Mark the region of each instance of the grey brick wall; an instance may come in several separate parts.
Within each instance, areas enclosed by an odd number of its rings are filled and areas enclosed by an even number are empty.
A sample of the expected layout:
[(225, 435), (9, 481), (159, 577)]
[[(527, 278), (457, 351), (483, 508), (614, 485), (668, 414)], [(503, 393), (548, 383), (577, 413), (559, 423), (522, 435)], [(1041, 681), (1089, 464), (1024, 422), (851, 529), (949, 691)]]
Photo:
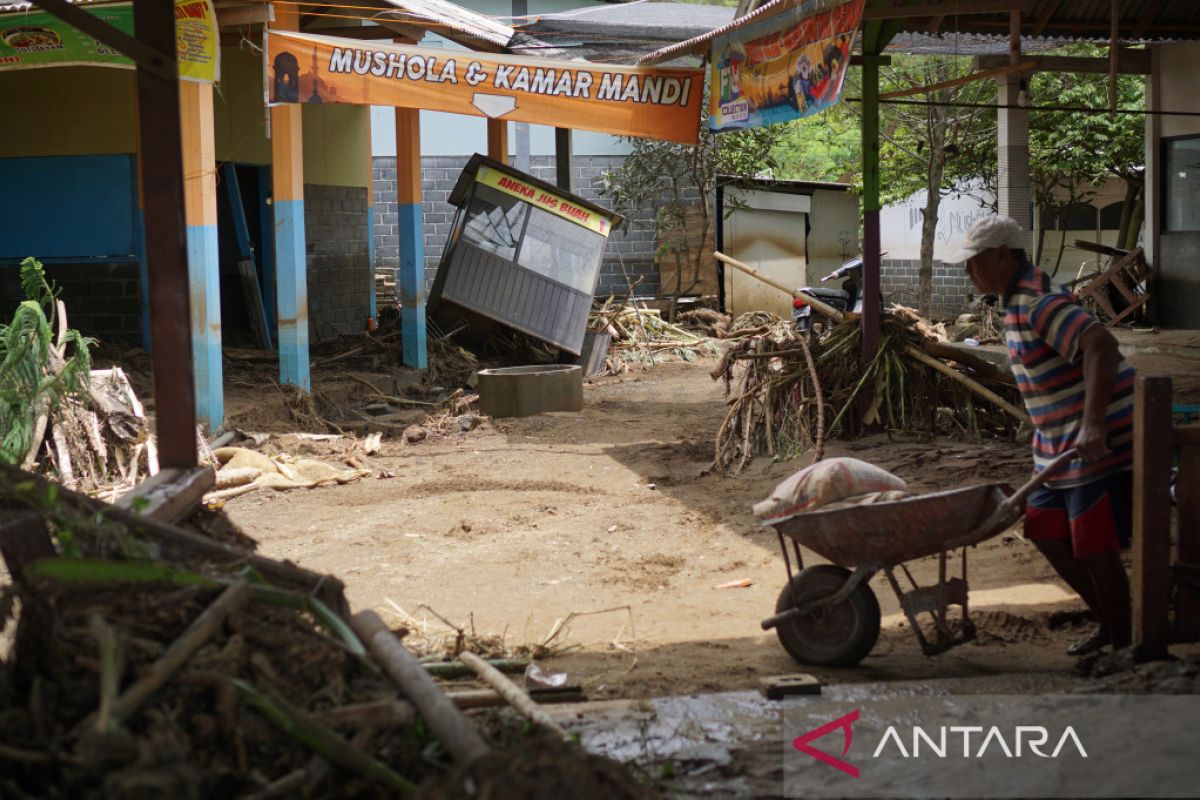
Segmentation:
[[(947, 264), (935, 260), (933, 267), (933, 285), (932, 312), (935, 318), (952, 319), (967, 312), (967, 307), (976, 293), (960, 264)], [(881, 287), (885, 300), (916, 308), (918, 304), (917, 297), (920, 260), (883, 259), (881, 263)]]
[(337, 187), (305, 184), (304, 189), (310, 341), (316, 342), (365, 330), (369, 309), (369, 292), (373, 282), (368, 265), (367, 188)]
[[(89, 263), (85, 264), (45, 264), (46, 276), (60, 286), (62, 299), (67, 307), (69, 326), (109, 343), (139, 344), (141, 340), (140, 321), (140, 282), (138, 265), (131, 263)], [(25, 299), (19, 280), (19, 266), (15, 264), (0, 265), (0, 320), (9, 321), (17, 305)]]
[[(625, 292), (629, 283), (641, 274), (645, 278), (638, 289), (638, 294), (656, 294), (659, 290), (658, 269), (654, 258), (656, 246), (652, 215), (647, 212), (608, 238), (595, 294), (603, 296)], [(422, 179), (426, 284), (431, 285), (450, 230), (455, 209), (446, 201), (470, 155), (426, 157), (422, 158)], [(376, 254), (379, 268), (397, 269), (399, 265), (399, 233), (395, 195), (396, 165), (393, 157), (376, 157), (373, 162), (373, 187), (376, 210)], [(606, 208), (611, 204), (598, 193), (601, 173), (621, 163), (621, 156), (578, 156), (573, 159), (573, 192)], [(554, 156), (540, 156), (531, 158), (531, 171), (534, 176), (553, 183), (556, 179)]]

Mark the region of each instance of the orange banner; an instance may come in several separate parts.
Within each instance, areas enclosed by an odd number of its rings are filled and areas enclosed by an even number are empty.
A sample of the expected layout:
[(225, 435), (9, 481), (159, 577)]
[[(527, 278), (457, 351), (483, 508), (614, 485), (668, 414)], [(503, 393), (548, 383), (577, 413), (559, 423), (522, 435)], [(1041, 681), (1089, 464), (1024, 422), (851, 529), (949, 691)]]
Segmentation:
[(614, 65), (523, 58), (514, 56), (405, 46), (271, 30), (266, 35), (266, 84), (268, 104), (327, 102), (417, 108), (692, 144), (697, 143), (705, 73), (701, 69), (639, 68)]

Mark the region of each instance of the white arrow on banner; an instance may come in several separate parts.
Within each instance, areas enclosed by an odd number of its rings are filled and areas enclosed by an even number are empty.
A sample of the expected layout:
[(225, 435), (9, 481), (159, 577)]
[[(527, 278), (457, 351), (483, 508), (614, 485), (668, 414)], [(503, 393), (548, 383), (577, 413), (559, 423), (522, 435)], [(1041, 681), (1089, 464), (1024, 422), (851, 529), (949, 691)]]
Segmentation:
[(490, 118), (499, 118), (511, 112), (516, 108), (517, 102), (515, 97), (509, 96), (480, 93), (474, 93), (472, 101), (473, 106)]

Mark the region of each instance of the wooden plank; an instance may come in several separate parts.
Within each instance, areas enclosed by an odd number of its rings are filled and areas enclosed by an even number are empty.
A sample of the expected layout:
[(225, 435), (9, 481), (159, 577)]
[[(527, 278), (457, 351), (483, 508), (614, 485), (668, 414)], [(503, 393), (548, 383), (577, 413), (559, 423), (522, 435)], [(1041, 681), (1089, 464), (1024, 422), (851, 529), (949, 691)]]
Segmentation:
[(1117, 106), (1117, 89), (1119, 52), (1120, 0), (1110, 0), (1110, 14), (1109, 79), (1108, 94), (1110, 111), (1115, 113)]
[(144, 517), (148, 517), (161, 522), (174, 523), (183, 519), (198, 506), (204, 494), (215, 486), (215, 474), (212, 468), (207, 466), (199, 466), (189, 469), (165, 468), (120, 497), (115, 504), (119, 508), (125, 509)]
[(1133, 508), (1132, 642), (1145, 657), (1158, 658), (1166, 656), (1170, 630), (1169, 607), (1171, 588), (1170, 557), (1170, 523), (1171, 507), (1169, 493), (1171, 449), (1171, 378), (1138, 376), (1135, 384)]
[[(1175, 495), (1178, 505), (1178, 561), (1182, 564), (1200, 564), (1200, 425), (1187, 426), (1193, 442), (1179, 447), (1179, 471), (1176, 482)], [(1175, 637), (1177, 641), (1200, 641), (1200, 592), (1193, 586), (1181, 581), (1176, 588), (1176, 614)]]
[[(660, 293), (664, 295), (674, 294), (678, 278), (681, 291), (689, 295), (718, 295), (717, 263), (712, 254), (715, 249), (714, 240), (714, 225), (710, 222), (702, 242), (699, 237), (704, 228), (702, 212), (699, 207), (693, 206), (686, 209), (682, 220), (674, 220), (672, 225), (663, 231), (660, 236), (661, 242), (673, 250), (678, 247), (682, 252), (682, 277), (673, 252), (665, 252), (667, 247), (660, 248), (663, 252), (656, 254), (660, 273)], [(698, 248), (701, 254), (700, 266), (697, 274), (698, 283), (689, 289)]]

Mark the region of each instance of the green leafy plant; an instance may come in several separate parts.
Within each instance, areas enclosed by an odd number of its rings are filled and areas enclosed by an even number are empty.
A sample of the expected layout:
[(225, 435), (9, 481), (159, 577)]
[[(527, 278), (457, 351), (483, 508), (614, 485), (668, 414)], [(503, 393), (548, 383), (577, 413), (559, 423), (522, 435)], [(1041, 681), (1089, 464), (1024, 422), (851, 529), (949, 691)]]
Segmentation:
[[(26, 299), (18, 305), (10, 322), (0, 325), (0, 462), (19, 465), (27, 456), (32, 446), (39, 417), (58, 407), (65, 397), (88, 397), (91, 362), (88, 348), (95, 342), (75, 330), (67, 329), (60, 315), (57, 286), (46, 278), (43, 264), (31, 256), (20, 264), (20, 280)], [(59, 331), (56, 339), (54, 332), (57, 325)]]

